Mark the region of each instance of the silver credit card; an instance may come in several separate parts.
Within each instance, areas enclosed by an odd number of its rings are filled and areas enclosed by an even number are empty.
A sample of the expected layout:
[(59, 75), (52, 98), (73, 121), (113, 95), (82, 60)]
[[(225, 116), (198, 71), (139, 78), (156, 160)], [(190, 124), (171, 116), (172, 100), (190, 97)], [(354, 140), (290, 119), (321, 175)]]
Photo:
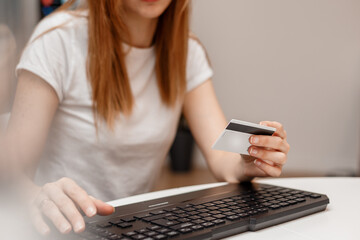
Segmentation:
[(249, 155), (248, 149), (251, 145), (249, 139), (251, 135), (266, 135), (271, 136), (276, 130), (275, 128), (257, 124), (238, 120), (232, 119), (215, 142), (212, 147), (213, 149), (243, 154), (244, 155)]

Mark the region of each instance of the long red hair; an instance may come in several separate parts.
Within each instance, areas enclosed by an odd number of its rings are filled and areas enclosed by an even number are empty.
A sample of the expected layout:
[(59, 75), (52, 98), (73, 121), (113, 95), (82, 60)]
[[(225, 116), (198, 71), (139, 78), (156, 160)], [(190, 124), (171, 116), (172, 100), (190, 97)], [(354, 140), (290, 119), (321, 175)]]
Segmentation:
[[(96, 117), (101, 116), (110, 128), (114, 128), (114, 122), (118, 114), (122, 113), (127, 116), (130, 115), (134, 104), (131, 88), (125, 63), (125, 53), (123, 47), (120, 43), (122, 39), (131, 39), (126, 24), (123, 19), (124, 11), (121, 0), (87, 0), (88, 10), (89, 34), (87, 67), (88, 75), (92, 88), (93, 109)], [(155, 68), (160, 95), (163, 102), (170, 107), (175, 105), (185, 92), (186, 86), (186, 66), (189, 32), (189, 0), (172, 0), (169, 6), (159, 18), (158, 25), (155, 33), (154, 40), (156, 55), (156, 63)], [(75, 5), (76, 0), (70, 0), (61, 7), (60, 11), (68, 9)]]

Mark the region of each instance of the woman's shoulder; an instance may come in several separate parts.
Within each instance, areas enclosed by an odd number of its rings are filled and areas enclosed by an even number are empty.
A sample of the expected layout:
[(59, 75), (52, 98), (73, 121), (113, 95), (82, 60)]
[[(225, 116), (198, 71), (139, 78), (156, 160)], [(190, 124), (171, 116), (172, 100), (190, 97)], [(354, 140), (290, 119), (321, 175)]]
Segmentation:
[(190, 32), (189, 34), (189, 38), (188, 45), (190, 51), (193, 48), (199, 48), (205, 50), (205, 48), (201, 41), (200, 40), (194, 33)]
[(42, 36), (49, 33), (56, 34), (66, 33), (74, 30), (74, 28), (87, 24), (87, 17), (85, 12), (77, 11), (60, 11), (52, 14), (46, 17), (42, 20), (39, 23), (36, 27), (31, 38), (33, 40)]
[(209, 57), (205, 47), (198, 37), (193, 33), (191, 32), (189, 33), (188, 50), (188, 59), (201, 58), (206, 59), (210, 66), (211, 65)]

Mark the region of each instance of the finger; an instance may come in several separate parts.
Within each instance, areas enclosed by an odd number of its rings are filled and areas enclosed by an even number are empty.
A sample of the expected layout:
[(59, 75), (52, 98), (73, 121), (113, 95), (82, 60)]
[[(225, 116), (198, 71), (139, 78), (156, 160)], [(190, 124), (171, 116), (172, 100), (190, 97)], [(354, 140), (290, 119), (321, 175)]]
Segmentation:
[(42, 203), (40, 207), (40, 209), (44, 215), (52, 221), (55, 226), (61, 233), (66, 234), (64, 233), (69, 233), (72, 229), (70, 224), (67, 220), (62, 214), (58, 208), (55, 204), (55, 203), (48, 199), (45, 199)]
[(48, 225), (45, 222), (42, 216), (40, 211), (36, 207), (32, 207), (31, 212), (31, 216), (32, 222), (36, 230), (42, 235), (47, 235), (50, 233), (50, 229)]
[(266, 161), (269, 165), (273, 165), (273, 163), (277, 164), (278, 165), (283, 165), (285, 164), (287, 160), (287, 156), (285, 153), (277, 151), (271, 150), (267, 150), (263, 148), (260, 148), (251, 146), (249, 149), (249, 154), (253, 157)]
[(264, 121), (260, 122), (260, 125), (263, 125), (276, 128), (276, 130), (274, 134), (272, 135), (277, 136), (278, 136), (284, 139), (286, 139), (287, 135), (286, 131), (284, 129), (283, 125), (281, 123), (272, 121)]
[(286, 140), (279, 137), (273, 136), (266, 136), (256, 135), (252, 135), (249, 140), (249, 141), (252, 145), (260, 147), (269, 148), (280, 151), (286, 153), (288, 153), (289, 149), (289, 145)]
[(94, 203), (89, 197), (85, 190), (84, 190), (80, 187), (72, 180), (67, 178), (63, 178), (63, 179), (59, 181), (62, 188), (67, 196), (73, 200), (81, 209), (88, 217), (92, 217), (96, 215), (97, 211), (96, 207)]
[(111, 214), (115, 212), (115, 208), (112, 206), (102, 201), (91, 196), (90, 197), (96, 205), (98, 214), (102, 216), (106, 216)]
[(58, 188), (55, 184), (49, 190), (48, 188), (47, 193), (50, 199), (56, 204), (59, 209), (65, 216), (70, 222), (74, 231), (74, 232), (78, 233), (84, 231), (85, 229), (85, 223), (83, 218), (78, 209), (75, 205), (73, 201), (66, 195), (65, 194), (62, 189)]
[(259, 159), (256, 159), (254, 162), (254, 163), (257, 167), (263, 171), (269, 176), (275, 177), (279, 177), (281, 174), (282, 169), (281, 166), (271, 166), (265, 162)]

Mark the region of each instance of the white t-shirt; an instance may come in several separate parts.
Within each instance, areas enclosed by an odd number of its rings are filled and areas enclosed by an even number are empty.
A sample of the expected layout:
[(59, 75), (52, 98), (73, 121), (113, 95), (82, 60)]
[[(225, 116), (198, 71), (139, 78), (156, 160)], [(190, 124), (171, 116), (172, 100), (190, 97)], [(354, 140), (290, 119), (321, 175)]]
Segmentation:
[[(56, 14), (42, 21), (36, 29), (17, 67), (17, 72), (25, 69), (39, 76), (54, 88), (60, 101), (59, 106), (55, 115), (44, 151), (35, 176), (35, 182), (40, 185), (66, 177), (73, 179), (91, 195), (106, 201), (141, 193), (151, 190), (154, 182), (165, 159), (175, 135), (178, 121), (181, 111), (182, 103), (177, 104), (175, 108), (168, 108), (161, 100), (158, 90), (154, 68), (155, 64), (155, 51), (154, 47), (142, 49), (133, 47), (125, 59), (135, 104), (132, 114), (129, 118), (121, 117), (116, 124), (114, 131), (109, 130), (104, 123), (100, 122), (97, 137), (92, 108), (92, 91), (86, 73), (86, 63), (88, 47), (87, 17), (77, 17), (65, 12)], [(211, 77), (213, 73), (208, 63), (204, 49), (197, 41), (189, 38), (189, 46), (187, 64), (187, 91), (192, 90)], [(63, 23), (62, 26), (34, 40), (40, 34)]]

